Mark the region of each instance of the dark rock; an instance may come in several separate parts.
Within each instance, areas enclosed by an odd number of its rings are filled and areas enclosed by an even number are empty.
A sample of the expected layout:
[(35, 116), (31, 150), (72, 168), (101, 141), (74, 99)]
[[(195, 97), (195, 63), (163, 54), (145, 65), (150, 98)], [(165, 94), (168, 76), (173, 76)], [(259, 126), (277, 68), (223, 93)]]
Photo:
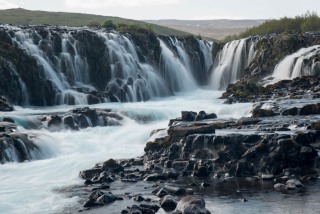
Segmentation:
[(178, 203), (175, 211), (178, 212), (180, 211), (183, 214), (195, 213), (200, 214), (210, 214), (210, 213), (205, 207), (205, 202), (202, 198), (194, 196), (185, 196), (187, 197), (183, 197)]
[(205, 119), (213, 119), (217, 118), (217, 115), (214, 113), (209, 113), (211, 114), (206, 114)]
[[(162, 187), (163, 188), (155, 189), (159, 191), (156, 191), (155, 195), (161, 198), (167, 195), (169, 195), (169, 193), (166, 189)], [(154, 189), (153, 193), (155, 191)]]
[(33, 141), (33, 139), (26, 134), (17, 132), (15, 124), (10, 123), (6, 122), (0, 122), (0, 163), (3, 164), (7, 162), (22, 162), (30, 160), (37, 160), (40, 149)]
[(320, 103), (316, 104), (311, 104), (304, 106), (300, 109), (300, 115), (307, 115), (316, 114), (320, 114)]
[(254, 109), (253, 109), (252, 113), (252, 117), (256, 118), (257, 117), (269, 117), (277, 115), (272, 111), (274, 110), (268, 109), (264, 109), (256, 108)]
[(103, 205), (111, 203), (115, 201), (115, 197), (111, 194), (110, 193), (106, 193), (96, 199), (96, 203)]
[(135, 199), (133, 200), (138, 202), (145, 201), (145, 198), (140, 195), (136, 196), (132, 199)]
[(243, 159), (239, 161), (236, 166), (236, 176), (241, 177), (245, 177), (252, 176), (253, 174), (253, 169), (251, 165)]
[(240, 118), (237, 122), (237, 124), (242, 125), (250, 125), (259, 123), (261, 120), (256, 118), (252, 118), (242, 117), (244, 118)]
[(12, 107), (9, 103), (8, 103), (6, 99), (0, 96), (0, 111), (8, 112), (9, 111), (14, 111), (13, 105)]
[(74, 118), (70, 115), (68, 116), (67, 116), (63, 118), (63, 122), (65, 126), (65, 127), (69, 128), (73, 130), (79, 130), (79, 128), (75, 123)]
[(51, 116), (50, 120), (48, 122), (48, 127), (52, 127), (59, 126), (61, 125), (62, 119), (60, 116), (56, 115), (52, 116)]
[(165, 195), (167, 196), (162, 197), (160, 201), (160, 206), (166, 211), (171, 211), (175, 209), (177, 205), (177, 201), (170, 195)]
[(3, 122), (14, 123), (16, 122), (11, 118), (9, 117), (3, 117), (2, 120)]
[(188, 111), (183, 111), (181, 112), (182, 120), (185, 121), (194, 121), (197, 115), (197, 114), (196, 112)]
[(296, 133), (295, 133), (293, 137), (297, 144), (307, 146), (311, 144), (309, 143), (313, 143), (317, 137), (317, 134), (314, 132), (298, 132)]
[(294, 116), (299, 114), (299, 109), (296, 107), (292, 107), (294, 108), (286, 109), (283, 111), (282, 112), (283, 117), (284, 116), (288, 116), (289, 115)]
[(124, 168), (118, 163), (114, 160), (113, 159), (109, 159), (109, 160), (104, 162), (101, 169), (104, 171), (106, 171), (112, 173), (118, 173), (124, 171)]
[[(79, 114), (79, 118), (81, 118), (81, 116), (84, 116), (89, 119), (92, 125), (93, 126), (97, 126), (98, 120), (98, 118), (97, 113), (95, 109), (91, 109), (88, 107), (83, 107), (85, 108), (81, 108), (73, 109), (72, 112), (74, 114)], [(84, 120), (87, 122), (87, 119)], [(81, 124), (78, 125), (81, 127)], [(87, 127), (89, 126), (91, 125), (87, 125)]]
[(318, 152), (314, 149), (312, 147), (308, 147), (305, 146), (301, 147), (299, 155), (300, 159), (301, 159), (302, 163), (306, 164), (310, 163), (308, 164), (313, 164), (315, 159), (318, 155)]
[(154, 173), (152, 174), (147, 176), (144, 180), (145, 181), (156, 181), (161, 180), (165, 180), (168, 178), (163, 174), (158, 173)]
[(211, 186), (211, 184), (206, 182), (202, 182), (204, 183), (201, 183), (201, 187), (203, 187), (203, 188)]
[(320, 121), (317, 121), (312, 123), (312, 128), (318, 131), (320, 131)]
[(210, 175), (210, 171), (209, 171), (207, 166), (199, 166), (194, 172), (194, 176), (199, 177), (208, 177)]
[(209, 125), (204, 125), (200, 126), (191, 126), (185, 127), (179, 126), (173, 127), (171, 126), (168, 130), (168, 134), (173, 137), (182, 137), (193, 134), (207, 134), (211, 133), (211, 134), (215, 133), (215, 130), (213, 126)]
[(200, 121), (206, 119), (206, 112), (205, 111), (201, 111), (196, 115), (195, 120), (196, 121)]
[(172, 179), (178, 179), (179, 175), (179, 173), (173, 168), (168, 168), (164, 171), (164, 175), (165, 174), (167, 178)]

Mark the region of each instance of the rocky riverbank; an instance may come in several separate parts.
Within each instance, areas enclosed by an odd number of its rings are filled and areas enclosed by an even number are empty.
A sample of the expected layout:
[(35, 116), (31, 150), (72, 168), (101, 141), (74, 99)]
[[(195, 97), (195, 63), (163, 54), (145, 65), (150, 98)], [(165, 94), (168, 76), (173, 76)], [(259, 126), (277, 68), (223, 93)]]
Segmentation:
[[(79, 188), (83, 190), (81, 196), (84, 201), (84, 207), (80, 210), (84, 212), (93, 209), (125, 213), (156, 213), (160, 208), (170, 213), (190, 213), (186, 210), (193, 210), (193, 213), (209, 213), (201, 197), (205, 197), (223, 186), (233, 186), (234, 181), (244, 183), (247, 187), (258, 185), (262, 182), (272, 191), (277, 191), (287, 194), (301, 193), (307, 191), (309, 185), (318, 180), (320, 163), (319, 156), (320, 143), (319, 126), (320, 115), (316, 110), (318, 98), (304, 102), (300, 100), (283, 100), (283, 102), (274, 102), (276, 106), (266, 103), (257, 104), (253, 109), (251, 117), (225, 120), (219, 119), (219, 115), (202, 112), (183, 112), (180, 118), (170, 120), (168, 128), (154, 131), (146, 145), (144, 156), (135, 159), (125, 160), (107, 160), (106, 162), (97, 164), (94, 168), (86, 170), (80, 172), (80, 177), (85, 179), (84, 186)], [(298, 114), (287, 114), (278, 109), (299, 109)], [(247, 198), (238, 197), (238, 199), (245, 202)]]

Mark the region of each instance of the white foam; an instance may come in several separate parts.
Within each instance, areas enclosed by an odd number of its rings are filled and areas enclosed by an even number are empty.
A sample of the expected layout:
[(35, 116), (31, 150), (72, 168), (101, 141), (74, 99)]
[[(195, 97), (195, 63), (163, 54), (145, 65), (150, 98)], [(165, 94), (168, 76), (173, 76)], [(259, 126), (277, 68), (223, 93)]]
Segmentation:
[[(48, 159), (21, 163), (8, 163), (0, 166), (0, 179), (2, 183), (0, 190), (0, 213), (49, 213), (60, 212), (66, 207), (77, 204), (78, 198), (76, 197), (68, 198), (64, 195), (56, 192), (53, 190), (76, 184), (81, 184), (84, 182), (78, 176), (79, 171), (92, 167), (95, 163), (104, 161), (110, 158), (132, 158), (143, 154), (145, 144), (150, 136), (151, 131), (157, 129), (166, 128), (170, 118), (174, 118), (180, 116), (182, 110), (188, 110), (197, 111), (204, 110), (209, 113), (214, 112), (221, 118), (226, 118), (233, 117), (238, 118), (249, 114), (251, 104), (238, 104), (232, 105), (222, 104), (223, 100), (216, 99), (221, 96), (221, 92), (202, 90), (197, 90), (191, 93), (182, 93), (174, 97), (163, 98), (146, 102), (132, 103), (108, 103), (95, 105), (91, 107), (111, 108), (115, 111), (126, 112), (132, 117), (142, 115), (147, 116), (151, 116), (153, 122), (146, 124), (140, 124), (131, 119), (126, 118), (123, 122), (123, 126), (117, 126), (88, 128), (78, 131), (50, 132), (44, 129), (31, 131), (25, 130), (27, 132), (39, 136), (36, 143), (46, 142), (40, 146), (43, 150), (43, 155), (48, 155)], [(42, 109), (24, 109), (20, 108), (15, 112), (10, 113), (21, 116), (37, 113), (67, 111), (72, 107), (60, 107), (53, 109), (44, 108)]]

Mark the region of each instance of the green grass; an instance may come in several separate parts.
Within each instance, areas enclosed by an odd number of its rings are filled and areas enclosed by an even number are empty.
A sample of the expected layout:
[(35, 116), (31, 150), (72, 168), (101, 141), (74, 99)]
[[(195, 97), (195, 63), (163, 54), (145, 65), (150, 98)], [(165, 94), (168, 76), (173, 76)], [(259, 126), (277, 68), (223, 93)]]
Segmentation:
[(265, 22), (258, 26), (250, 28), (243, 32), (237, 35), (235, 35), (227, 36), (224, 40), (225, 42), (233, 40), (247, 37), (256, 35), (260, 35), (274, 33), (279, 33), (290, 32), (294, 33), (298, 32), (319, 31), (320, 31), (320, 18), (316, 12), (308, 12), (303, 15), (292, 18), (284, 17), (278, 20), (269, 20)]
[[(51, 25), (66, 26), (75, 27), (90, 26), (99, 25), (103, 24), (106, 20), (111, 20), (115, 24), (119, 24), (134, 25), (139, 26), (145, 28), (150, 28), (149, 24), (145, 22), (122, 18), (109, 16), (104, 16), (87, 14), (75, 13), (56, 12), (36, 11), (31, 11), (20, 8), (18, 9), (0, 10), (0, 23), (4, 24), (21, 25)], [(172, 35), (176, 36), (189, 35), (190, 33), (185, 32), (161, 26), (155, 24), (151, 24), (152, 29), (156, 34), (163, 35)]]

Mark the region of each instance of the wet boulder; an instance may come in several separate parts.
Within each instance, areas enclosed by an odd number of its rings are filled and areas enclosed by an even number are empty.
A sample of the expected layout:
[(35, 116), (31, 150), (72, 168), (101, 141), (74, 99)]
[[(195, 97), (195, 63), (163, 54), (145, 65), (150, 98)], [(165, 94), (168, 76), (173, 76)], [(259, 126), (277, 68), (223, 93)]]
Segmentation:
[(181, 113), (181, 117), (183, 121), (194, 121), (197, 115), (197, 114), (196, 112), (188, 111), (182, 111)]
[(202, 214), (210, 214), (210, 213), (205, 207), (205, 203), (204, 199), (201, 198), (196, 196), (186, 196), (182, 198), (178, 203), (175, 211), (178, 213), (180, 212), (183, 214), (189, 214), (193, 213)]
[(6, 111), (4, 112), (12, 111), (14, 110), (13, 106), (12, 106), (8, 103), (6, 99), (0, 96), (0, 111)]
[(79, 176), (84, 179), (91, 179), (100, 174), (103, 171), (99, 168), (93, 168), (91, 169), (80, 171)]
[(300, 115), (305, 115), (320, 114), (320, 103), (316, 104), (311, 104), (304, 106), (300, 109)]
[(276, 114), (272, 109), (268, 109), (254, 108), (252, 112), (252, 117), (256, 118), (257, 117), (268, 117), (275, 116)]
[(113, 159), (110, 159), (106, 161), (102, 164), (102, 168), (100, 168), (104, 171), (112, 173), (118, 173), (124, 171), (124, 169), (118, 162)]
[(90, 109), (89, 107), (85, 107), (83, 108), (77, 108), (72, 110), (71, 112), (74, 114), (82, 115), (89, 120), (92, 126), (97, 126), (98, 122), (98, 118), (97, 114), (96, 109)]
[(121, 214), (153, 214), (157, 213), (160, 208), (158, 205), (142, 204), (138, 205), (132, 205), (131, 207), (127, 207), (126, 209), (121, 211)]
[(196, 126), (198, 125), (188, 126), (173, 126), (169, 127), (168, 132), (169, 135), (174, 138), (179, 138), (187, 136), (193, 134), (213, 134), (215, 133), (215, 129), (214, 126), (210, 125), (204, 125)]
[(59, 127), (60, 126), (62, 121), (62, 117), (57, 115), (52, 115), (54, 116), (51, 116), (48, 122), (48, 127), (51, 128)]
[(286, 109), (282, 111), (282, 115), (284, 116), (288, 116), (289, 115), (294, 116), (299, 114), (299, 109), (297, 107), (293, 107), (293, 108)]
[(172, 197), (174, 196), (169, 195), (165, 195), (167, 196), (162, 197), (160, 201), (160, 206), (166, 211), (171, 211), (175, 209), (177, 205), (177, 201)]
[[(36, 160), (42, 157), (41, 150), (33, 141), (27, 134), (21, 133), (18, 132), (13, 130), (9, 130), (10, 131), (0, 135), (0, 163), (3, 164), (9, 162), (21, 162), (33, 160)], [(11, 124), (8, 125), (12, 125), (9, 127), (11, 127), (15, 126)], [(5, 122), (1, 122), (2, 126)], [(8, 127), (4, 128), (8, 129)]]
[(79, 128), (76, 124), (74, 120), (73, 116), (69, 115), (63, 118), (64, 127), (65, 126), (67, 128), (69, 128), (73, 130), (79, 130)]

